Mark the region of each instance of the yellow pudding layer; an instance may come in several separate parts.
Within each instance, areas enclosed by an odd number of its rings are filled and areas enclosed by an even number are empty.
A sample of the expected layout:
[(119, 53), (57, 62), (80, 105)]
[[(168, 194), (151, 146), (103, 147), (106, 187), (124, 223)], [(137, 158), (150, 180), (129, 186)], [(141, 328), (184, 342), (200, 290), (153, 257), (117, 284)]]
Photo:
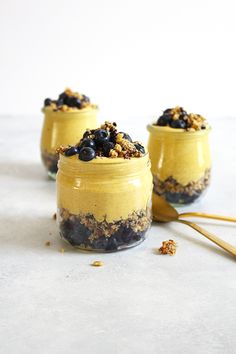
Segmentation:
[(58, 208), (65, 208), (72, 214), (86, 214), (90, 213), (95, 217), (97, 221), (102, 221), (105, 219), (110, 222), (121, 219), (127, 219), (130, 214), (134, 211), (145, 210), (150, 206), (151, 196), (153, 186), (152, 181), (152, 175), (150, 169), (150, 164), (149, 155), (147, 154), (142, 157), (129, 159), (98, 157), (92, 161), (84, 162), (78, 159), (78, 156), (66, 157), (60, 154), (59, 169), (57, 176), (57, 200)]
[(192, 132), (181, 129), (177, 129), (152, 125), (148, 125), (147, 128), (150, 134), (148, 144), (148, 149), (150, 156), (153, 175), (157, 176), (161, 181), (165, 181), (168, 177), (172, 176), (176, 181), (184, 186), (191, 182), (196, 182), (204, 175), (205, 171), (211, 167), (211, 161), (208, 137), (209, 136), (210, 128)]
[(44, 115), (45, 115), (41, 139), (41, 152), (55, 153), (56, 148), (57, 148), (61, 145), (74, 145), (79, 142), (82, 137), (84, 132), (88, 128), (92, 129), (97, 128), (98, 124), (97, 119), (97, 110), (90, 108), (83, 109), (71, 112), (54, 111), (47, 109), (43, 109)]

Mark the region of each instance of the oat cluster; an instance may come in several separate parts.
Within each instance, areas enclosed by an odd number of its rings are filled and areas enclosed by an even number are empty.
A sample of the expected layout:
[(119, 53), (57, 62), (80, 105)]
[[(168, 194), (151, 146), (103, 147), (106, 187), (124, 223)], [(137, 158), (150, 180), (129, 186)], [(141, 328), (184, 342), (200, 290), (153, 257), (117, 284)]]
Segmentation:
[(163, 245), (159, 248), (159, 252), (162, 254), (167, 254), (173, 256), (176, 252), (177, 245), (175, 241), (170, 239), (171, 240), (163, 241), (162, 244)]
[(158, 119), (156, 125), (161, 126), (167, 126), (178, 129), (184, 129), (187, 131), (197, 131), (202, 129), (206, 129), (208, 125), (206, 119), (202, 116), (198, 114), (191, 113), (187, 113), (182, 107), (176, 106), (178, 107), (166, 109), (163, 113)]
[(58, 97), (58, 99), (54, 100), (47, 98), (44, 101), (44, 106), (46, 110), (58, 111), (65, 112), (71, 112), (76, 111), (87, 108), (92, 108), (96, 109), (98, 107), (97, 106), (91, 103), (89, 97), (81, 93), (72, 91), (70, 88), (66, 88)]

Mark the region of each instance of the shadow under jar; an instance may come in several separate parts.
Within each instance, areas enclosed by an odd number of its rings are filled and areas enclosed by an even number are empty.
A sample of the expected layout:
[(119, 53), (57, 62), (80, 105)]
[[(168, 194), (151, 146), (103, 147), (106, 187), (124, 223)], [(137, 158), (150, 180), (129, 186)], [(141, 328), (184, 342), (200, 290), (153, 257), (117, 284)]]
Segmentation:
[(96, 128), (98, 124), (97, 119), (97, 114), (98, 110), (94, 108), (84, 108), (84, 109), (71, 112), (56, 111), (50, 110), (43, 108), (44, 120), (41, 138), (41, 154), (42, 160), (48, 172), (49, 178), (55, 179), (58, 168), (57, 166), (59, 157), (55, 150), (61, 145), (74, 145), (79, 142), (82, 137), (85, 130), (89, 128), (90, 129)]
[(190, 204), (199, 198), (208, 186), (210, 181), (211, 163), (210, 151), (208, 138), (209, 136), (210, 128), (196, 131), (187, 131), (183, 129), (175, 129), (168, 127), (164, 127), (153, 125), (148, 125), (149, 137), (148, 148), (151, 161), (154, 186), (154, 193), (163, 197), (169, 202), (173, 204)]
[(77, 156), (67, 157), (60, 155), (59, 166), (59, 170), (57, 176), (57, 197), (58, 213), (57, 217), (60, 235), (64, 239), (74, 246), (80, 249), (107, 252), (117, 251), (138, 245), (144, 240), (151, 223), (151, 197), (153, 185), (148, 153), (142, 157), (129, 159), (119, 158), (115, 159), (100, 157), (88, 162), (80, 161)]

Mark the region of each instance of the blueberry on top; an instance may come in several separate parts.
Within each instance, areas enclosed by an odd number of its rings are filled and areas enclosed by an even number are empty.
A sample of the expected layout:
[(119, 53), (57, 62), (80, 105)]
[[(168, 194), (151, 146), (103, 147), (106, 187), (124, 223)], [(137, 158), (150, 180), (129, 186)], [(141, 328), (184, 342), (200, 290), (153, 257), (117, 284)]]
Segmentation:
[(184, 120), (176, 119), (178, 120), (173, 120), (170, 124), (172, 128), (178, 128), (185, 129), (186, 127), (186, 122)]
[(165, 109), (163, 113), (158, 119), (156, 125), (161, 126), (169, 126), (172, 128), (178, 129), (182, 129), (194, 131), (196, 130), (205, 129), (202, 127), (206, 127), (205, 118), (198, 114), (189, 113), (189, 114), (185, 111), (183, 107), (182, 107), (176, 106), (178, 107)]
[(105, 142), (102, 147), (103, 152), (105, 157), (109, 157), (110, 150), (114, 149), (115, 144), (112, 142)]
[(94, 135), (94, 139), (96, 143), (100, 144), (105, 142), (108, 141), (109, 137), (108, 136), (108, 131), (103, 129), (97, 129), (96, 131), (95, 129)]
[(101, 157), (114, 158), (121, 157), (129, 160), (132, 156), (136, 158), (141, 157), (145, 154), (145, 150), (143, 146), (138, 142), (132, 142), (130, 136), (125, 133), (117, 133), (116, 123), (105, 122), (100, 128), (93, 130), (86, 130), (80, 142), (73, 147), (69, 146), (66, 150), (62, 145), (58, 150), (57, 149), (58, 153), (62, 153), (66, 156), (71, 156), (75, 154), (79, 154), (79, 159), (83, 161), (89, 161), (96, 157)]
[(78, 151), (77, 147), (73, 146), (71, 147), (69, 147), (69, 148), (65, 150), (65, 156), (72, 156), (78, 153)]
[(83, 139), (79, 146), (80, 148), (80, 149), (84, 147), (89, 147), (95, 150), (96, 150), (96, 145), (95, 141), (89, 138), (84, 138), (86, 139)]
[[(52, 109), (55, 111), (61, 110), (64, 111), (71, 111), (71, 108), (78, 109), (80, 109), (88, 107), (96, 108), (96, 106), (91, 104), (88, 96), (75, 92), (71, 91), (73, 90), (67, 89), (59, 95), (57, 100), (52, 101), (54, 100), (48, 99), (50, 98), (45, 99), (44, 104), (45, 107), (50, 106), (52, 105)], [(54, 105), (51, 104), (54, 103)]]
[(169, 113), (165, 114), (162, 114), (164, 115), (160, 116), (157, 122), (157, 125), (162, 126), (167, 126), (170, 122), (172, 118), (171, 114), (167, 114)]
[(45, 108), (46, 106), (50, 106), (52, 102), (53, 101), (49, 98), (47, 98), (44, 100), (44, 104)]
[(94, 150), (90, 147), (84, 147), (80, 150), (79, 155), (79, 159), (83, 161), (89, 161), (95, 158), (96, 155)]
[(140, 143), (136, 143), (134, 144), (136, 148), (136, 149), (142, 153), (143, 154), (145, 154), (145, 149)]

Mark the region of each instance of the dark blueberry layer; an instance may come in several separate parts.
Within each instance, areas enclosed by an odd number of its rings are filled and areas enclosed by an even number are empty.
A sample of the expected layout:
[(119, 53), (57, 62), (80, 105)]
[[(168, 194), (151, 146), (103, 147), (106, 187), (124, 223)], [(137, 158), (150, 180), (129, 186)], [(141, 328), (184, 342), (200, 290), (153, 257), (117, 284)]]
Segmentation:
[(43, 153), (42, 155), (42, 159), (45, 166), (48, 171), (53, 174), (56, 174), (58, 170), (57, 163), (58, 165), (58, 156), (57, 154), (53, 155), (47, 154), (48, 153)]
[(188, 204), (192, 203), (196, 200), (202, 195), (203, 191), (196, 191), (193, 195), (189, 195), (186, 193), (176, 193), (166, 192), (163, 194), (160, 195), (165, 198), (169, 203), (176, 204)]
[(78, 220), (72, 220), (68, 219), (64, 220), (60, 223), (60, 232), (61, 236), (68, 241), (71, 245), (79, 247), (85, 249), (91, 249), (101, 251), (116, 251), (123, 248), (134, 246), (139, 243), (145, 239), (145, 235), (147, 230), (136, 232), (129, 227), (121, 226), (114, 234), (109, 237), (101, 236), (94, 240), (90, 240), (89, 237), (91, 235), (91, 231), (84, 225)]

